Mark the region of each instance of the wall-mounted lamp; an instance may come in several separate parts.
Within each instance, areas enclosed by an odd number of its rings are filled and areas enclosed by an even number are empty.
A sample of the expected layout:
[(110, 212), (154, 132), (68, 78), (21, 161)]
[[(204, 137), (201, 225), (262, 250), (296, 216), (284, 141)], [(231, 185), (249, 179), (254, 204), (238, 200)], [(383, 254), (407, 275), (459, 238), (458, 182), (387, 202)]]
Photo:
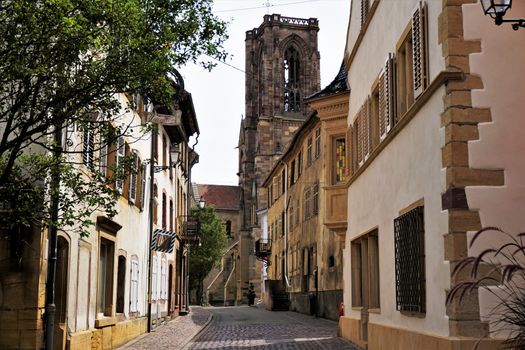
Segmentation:
[(177, 143), (172, 143), (169, 151), (172, 164), (165, 166), (154, 166), (154, 171), (155, 173), (172, 168), (173, 167), (174, 169), (179, 160), (180, 152), (180, 145)]
[(199, 207), (199, 209), (203, 210), (205, 207), (205, 199), (204, 201), (203, 197), (200, 197), (198, 205)]
[(517, 30), (521, 27), (525, 27), (525, 19), (503, 19), (507, 11), (511, 8), (512, 4), (512, 0), (481, 0), (481, 4), (485, 15), (490, 15), (494, 20), (495, 24), (499, 26), (504, 23), (512, 23), (512, 29)]

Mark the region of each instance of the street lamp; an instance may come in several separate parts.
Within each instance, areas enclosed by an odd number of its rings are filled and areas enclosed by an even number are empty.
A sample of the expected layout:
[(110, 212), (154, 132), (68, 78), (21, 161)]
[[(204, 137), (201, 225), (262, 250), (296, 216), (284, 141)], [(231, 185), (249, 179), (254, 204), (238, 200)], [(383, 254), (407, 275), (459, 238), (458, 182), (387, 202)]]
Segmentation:
[(485, 15), (490, 15), (494, 20), (495, 24), (499, 26), (505, 22), (512, 23), (512, 29), (517, 30), (521, 27), (525, 27), (525, 19), (503, 19), (507, 11), (511, 8), (512, 4), (512, 0), (481, 0), (481, 4)]
[(200, 210), (203, 210), (205, 207), (205, 201), (203, 197), (200, 197), (198, 204)]
[(180, 154), (180, 147), (178, 143), (172, 143), (170, 146), (170, 158), (172, 162), (173, 163), (165, 166), (154, 166), (154, 172), (157, 173), (161, 171), (169, 169), (173, 167), (174, 168), (178, 162)]

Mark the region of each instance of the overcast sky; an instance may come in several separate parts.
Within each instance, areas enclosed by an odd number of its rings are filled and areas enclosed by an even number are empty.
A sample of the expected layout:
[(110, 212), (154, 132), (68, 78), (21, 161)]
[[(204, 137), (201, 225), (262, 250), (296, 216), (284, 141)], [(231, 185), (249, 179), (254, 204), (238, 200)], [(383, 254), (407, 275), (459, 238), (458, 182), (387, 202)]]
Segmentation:
[[(245, 103), (244, 98), (245, 77), (244, 73), (224, 64), (218, 64), (211, 73), (196, 65), (188, 65), (180, 70), (185, 82), (185, 87), (192, 95), (201, 134), (195, 149), (200, 154), (200, 163), (194, 166), (191, 181), (204, 184), (238, 185), (238, 156), (237, 147), (241, 117), (245, 114)], [(227, 63), (241, 70), (245, 68), (245, 32), (259, 26), (263, 20), (263, 16), (269, 12), (291, 17), (307, 18), (314, 17), (319, 19), (318, 45), (321, 58), (321, 88), (330, 83), (337, 73), (343, 58), (347, 27), (349, 15), (350, 0), (215, 0), (214, 11), (221, 18), (230, 22), (228, 32), (230, 37), (225, 43), (226, 50), (233, 56)], [(266, 7), (265, 3), (270, 3), (271, 7)]]

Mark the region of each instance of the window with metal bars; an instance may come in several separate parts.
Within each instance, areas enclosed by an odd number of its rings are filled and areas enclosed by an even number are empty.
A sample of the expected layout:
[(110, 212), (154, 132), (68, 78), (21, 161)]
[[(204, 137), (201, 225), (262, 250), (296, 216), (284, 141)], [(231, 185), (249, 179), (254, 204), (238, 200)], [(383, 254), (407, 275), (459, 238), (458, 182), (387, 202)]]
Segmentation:
[(396, 303), (396, 310), (401, 311), (425, 313), (426, 309), (425, 271), (424, 234), (424, 206), (419, 206), (402, 215), (394, 220), (395, 250)]

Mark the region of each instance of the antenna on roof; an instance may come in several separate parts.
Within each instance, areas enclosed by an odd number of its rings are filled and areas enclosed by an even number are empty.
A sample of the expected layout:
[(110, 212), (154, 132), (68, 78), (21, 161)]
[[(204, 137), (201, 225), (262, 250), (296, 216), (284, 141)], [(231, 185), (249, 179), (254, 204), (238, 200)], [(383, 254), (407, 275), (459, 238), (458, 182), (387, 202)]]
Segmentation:
[(265, 5), (267, 9), (267, 14), (269, 14), (269, 8), (273, 6), (270, 2), (269, 0), (264, 3), (263, 2), (264, 7)]

